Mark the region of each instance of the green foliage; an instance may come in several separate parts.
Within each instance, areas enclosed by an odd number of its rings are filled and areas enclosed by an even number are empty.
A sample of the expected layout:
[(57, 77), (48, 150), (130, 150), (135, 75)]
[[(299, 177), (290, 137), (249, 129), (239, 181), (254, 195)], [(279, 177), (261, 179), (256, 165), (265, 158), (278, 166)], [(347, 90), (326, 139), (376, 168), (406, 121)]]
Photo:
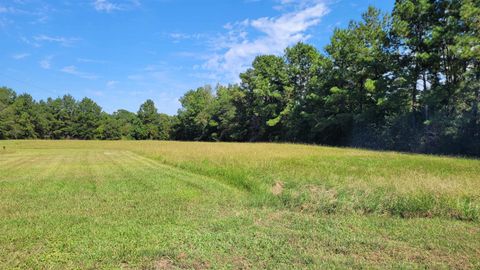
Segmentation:
[(210, 134), (210, 128), (216, 125), (212, 118), (214, 106), (214, 96), (210, 86), (205, 86), (187, 92), (184, 96), (180, 98), (180, 103), (182, 104), (182, 108), (178, 112), (178, 119), (179, 121), (176, 127), (176, 136), (182, 140), (207, 140), (211, 139)]
[(287, 103), (291, 98), (291, 88), (288, 84), (288, 76), (286, 63), (282, 58), (271, 55), (259, 56), (253, 61), (252, 68), (248, 69), (245, 73), (240, 74), (241, 81), (241, 87), (245, 94), (242, 107), (246, 110), (241, 111), (247, 130), (247, 140), (252, 141), (269, 141), (281, 139), (283, 128), (281, 121), (282, 113), (287, 107)]
[(92, 139), (96, 136), (95, 131), (99, 127), (101, 118), (101, 108), (92, 100), (88, 98), (83, 98), (78, 104), (77, 110), (75, 117), (75, 135), (77, 138), (88, 139)]
[(66, 95), (61, 98), (50, 99), (38, 102), (34, 101), (30, 95), (25, 94), (17, 96), (13, 90), (6, 88), (0, 88), (0, 139), (30, 139), (34, 138), (49, 139), (81, 139), (85, 140), (98, 139), (107, 140), (130, 139), (144, 139), (167, 140), (171, 138), (173, 123), (173, 118), (167, 115), (158, 113), (153, 101), (149, 100), (140, 107), (138, 115), (124, 110), (120, 110), (110, 115), (106, 113), (92, 100), (87, 97), (78, 102), (71, 95)]

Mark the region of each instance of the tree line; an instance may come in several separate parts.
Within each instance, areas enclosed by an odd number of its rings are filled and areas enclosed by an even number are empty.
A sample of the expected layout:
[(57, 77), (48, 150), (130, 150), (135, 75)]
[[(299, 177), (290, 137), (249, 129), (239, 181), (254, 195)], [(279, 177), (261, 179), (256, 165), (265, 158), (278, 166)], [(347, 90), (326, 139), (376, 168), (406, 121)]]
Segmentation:
[(69, 95), (59, 98), (36, 101), (28, 94), (17, 95), (12, 89), (0, 88), (0, 139), (40, 138), (45, 139), (106, 139), (228, 141), (269, 141), (310, 143), (417, 152), (473, 155), (480, 156), (480, 0), (397, 0), (391, 13), (385, 14), (373, 7), (368, 8), (360, 21), (353, 21), (344, 29), (335, 29), (328, 45), (321, 51), (311, 45), (300, 43), (286, 49), (283, 56), (263, 55), (256, 57), (250, 68), (240, 75), (240, 84), (205, 86), (186, 92), (180, 100), (182, 107), (174, 117), (159, 113), (152, 100), (147, 100), (136, 113), (120, 110), (108, 115), (89, 97), (78, 101)]

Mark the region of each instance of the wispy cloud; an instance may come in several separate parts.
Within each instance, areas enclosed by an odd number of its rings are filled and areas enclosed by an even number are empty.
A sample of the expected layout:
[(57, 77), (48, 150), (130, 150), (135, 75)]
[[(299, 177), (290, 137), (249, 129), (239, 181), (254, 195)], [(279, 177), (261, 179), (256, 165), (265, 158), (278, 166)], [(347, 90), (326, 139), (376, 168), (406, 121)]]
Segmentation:
[(303, 9), (316, 4), (321, 3), (328, 4), (326, 3), (337, 1), (339, 0), (276, 0), (277, 3), (278, 4), (274, 6), (274, 9), (279, 10), (286, 10), (290, 8), (297, 9), (295, 10)]
[[(262, 54), (281, 54), (285, 48), (298, 42), (308, 40), (310, 37), (308, 30), (319, 24), (322, 17), (326, 15), (329, 11), (323, 0), (301, 0), (297, 1), (289, 0), (280, 0), (279, 5), (294, 10), (285, 13), (277, 17), (264, 17), (256, 19), (247, 19), (243, 21), (226, 24), (224, 27), (228, 32), (213, 42), (216, 52), (203, 64), (203, 68), (217, 74), (227, 80), (238, 80), (238, 74), (248, 68), (255, 56)], [(252, 38), (249, 35), (252, 29), (261, 33)]]
[(0, 13), (5, 13), (9, 12), (9, 9), (7, 7), (1, 6), (0, 7)]
[(79, 38), (70, 38), (58, 36), (40, 35), (34, 37), (34, 40), (38, 42), (48, 42), (57, 43), (61, 45), (67, 47), (72, 45), (76, 42), (80, 40)]
[(80, 78), (92, 80), (98, 78), (98, 76), (93, 74), (88, 73), (79, 71), (77, 70), (76, 66), (70, 65), (72, 66), (67, 66), (61, 69), (60, 71), (62, 72), (76, 76)]
[(50, 69), (51, 67), (51, 61), (53, 57), (54, 56), (48, 56), (44, 58), (39, 62), (40, 67), (44, 69)]
[(96, 11), (109, 13), (115, 11), (128, 10), (132, 8), (140, 6), (140, 1), (138, 0), (123, 1), (122, 3), (117, 3), (113, 1), (107, 0), (94, 0), (92, 4), (94, 8)]
[(15, 22), (10, 16), (14, 14), (17, 14), (17, 10), (16, 9), (12, 7), (6, 6), (0, 4), (0, 29), (4, 28), (8, 30), (9, 26), (14, 24)]
[(177, 32), (173, 32), (167, 34), (170, 39), (175, 43), (177, 43), (186, 40), (199, 40), (207, 37), (207, 35), (199, 33), (189, 34), (190, 33)]
[(88, 63), (103, 64), (108, 62), (104, 60), (91, 59), (87, 58), (77, 58), (77, 61), (83, 63)]
[(120, 10), (120, 8), (117, 4), (110, 2), (106, 0), (98, 0), (94, 1), (93, 5), (95, 9), (96, 10), (102, 12), (106, 12), (108, 13), (116, 10)]
[[(5, 21), (7, 15), (11, 17), (14, 16), (18, 19), (18, 16), (22, 16), (23, 18), (27, 18), (31, 19), (31, 23), (34, 24), (43, 23), (47, 22), (49, 18), (49, 14), (54, 11), (49, 4), (45, 3), (40, 3), (34, 4), (30, 3), (28, 4), (22, 1), (17, 0), (11, 1), (10, 6), (0, 5), (0, 15), (3, 15), (3, 18), (0, 17), (0, 21)], [(11, 20), (12, 24), (15, 21), (12, 17)], [(31, 8), (29, 4), (33, 4)]]
[(111, 80), (106, 83), (106, 87), (111, 89), (112, 88), (113, 88), (120, 82), (113, 80)]
[(7, 13), (12, 14), (25, 13), (25, 11), (21, 10), (11, 6), (0, 6), (0, 14), (5, 14)]
[(41, 46), (38, 42), (35, 42), (32, 38), (32, 40), (24, 36), (22, 36), (18, 39), (24, 43), (31, 46), (36, 47), (37, 47), (37, 48)]
[(16, 60), (20, 60), (25, 58), (31, 55), (28, 53), (18, 53), (20, 54), (16, 54), (12, 55), (12, 58)]

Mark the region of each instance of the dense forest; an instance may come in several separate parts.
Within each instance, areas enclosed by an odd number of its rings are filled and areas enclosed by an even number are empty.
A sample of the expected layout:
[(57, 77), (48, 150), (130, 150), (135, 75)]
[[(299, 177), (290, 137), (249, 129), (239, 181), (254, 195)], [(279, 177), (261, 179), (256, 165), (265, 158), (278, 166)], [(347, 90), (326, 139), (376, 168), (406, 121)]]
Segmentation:
[(429, 153), (458, 154), (480, 156), (480, 0), (397, 0), (391, 14), (384, 14), (372, 6), (365, 12), (360, 21), (352, 21), (346, 29), (336, 29), (329, 44), (322, 50), (303, 43), (287, 48), (283, 56), (263, 55), (256, 57), (250, 68), (240, 75), (240, 84), (205, 86), (187, 92), (180, 100), (182, 107), (174, 117), (159, 113), (152, 100), (147, 100), (135, 114), (123, 109), (107, 115), (92, 99), (75, 100), (71, 95), (37, 101), (27, 94), (18, 95), (12, 90), (5, 87), (0, 89), (0, 139), (104, 139), (234, 141), (270, 141), (310, 143)]

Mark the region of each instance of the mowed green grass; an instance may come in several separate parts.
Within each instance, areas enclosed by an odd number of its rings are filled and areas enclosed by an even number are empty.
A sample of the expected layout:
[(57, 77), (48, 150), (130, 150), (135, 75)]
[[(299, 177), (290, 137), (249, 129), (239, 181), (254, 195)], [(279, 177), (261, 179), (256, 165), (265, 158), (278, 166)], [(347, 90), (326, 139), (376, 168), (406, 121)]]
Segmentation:
[(0, 141), (0, 268), (55, 269), (174, 269), (241, 268), (245, 269), (352, 268), (435, 268), (480, 269), (480, 160), (441, 157), (286, 144), (257, 144), (132, 141), (103, 142), (91, 141)]

